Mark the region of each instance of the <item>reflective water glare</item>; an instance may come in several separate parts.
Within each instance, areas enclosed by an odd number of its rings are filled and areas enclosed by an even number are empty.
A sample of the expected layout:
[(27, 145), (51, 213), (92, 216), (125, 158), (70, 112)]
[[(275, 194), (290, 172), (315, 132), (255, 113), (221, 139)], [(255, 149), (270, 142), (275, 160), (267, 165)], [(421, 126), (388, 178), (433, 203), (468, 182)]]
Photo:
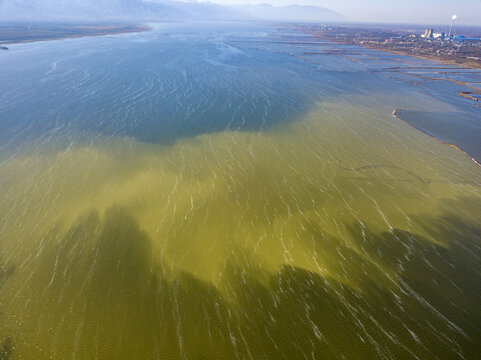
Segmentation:
[(0, 114), (0, 359), (475, 359), (481, 351), (481, 168), (459, 151), (438, 142), (390, 115), (395, 107), (421, 111), (460, 111), (472, 105), (466, 100), (448, 101), (401, 79), (388, 78), (368, 70), (371, 65), (334, 55), (305, 59), (306, 49), (330, 47), (295, 30), (243, 25), (170, 25), (157, 26), (152, 32), (118, 36), (65, 40), (12, 46), (10, 52), (1, 53)]

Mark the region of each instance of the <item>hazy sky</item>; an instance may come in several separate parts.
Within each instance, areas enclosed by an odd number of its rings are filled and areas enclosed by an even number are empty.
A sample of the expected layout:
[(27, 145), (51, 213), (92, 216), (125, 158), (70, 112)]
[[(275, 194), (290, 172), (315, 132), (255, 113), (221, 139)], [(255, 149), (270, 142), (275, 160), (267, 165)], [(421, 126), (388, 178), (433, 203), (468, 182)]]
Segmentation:
[(227, 4), (252, 3), (268, 3), (274, 5), (303, 4), (304, 5), (315, 5), (332, 9), (346, 16), (349, 20), (356, 21), (391, 22), (407, 22), (425, 24), (440, 24), (449, 23), (452, 15), (457, 14), (459, 24), (481, 25), (481, 0), (208, 0), (212, 2)]
[[(293, 4), (308, 5), (315, 5), (331, 9), (345, 16), (348, 21), (357, 22), (412, 23), (420, 24), (442, 30), (438, 25), (449, 26), (452, 14), (458, 15), (457, 25), (476, 25), (481, 26), (481, 0), (197, 0), (200, 1), (208, 1), (223, 4), (244, 4), (249, 3), (253, 4), (268, 3), (272, 5), (289, 5)], [(83, 5), (88, 8), (100, 5), (108, 7), (113, 6), (117, 7), (141, 0), (0, 0), (0, 4), (4, 3), (4, 7), (10, 4), (21, 4), (15, 11), (20, 14), (25, 9), (35, 9), (35, 7), (68, 9), (72, 4)], [(142, 0), (147, 1), (166, 1), (164, 0)], [(196, 1), (194, 0), (176, 0), (180, 1)], [(0, 10), (0, 18), (2, 14)]]

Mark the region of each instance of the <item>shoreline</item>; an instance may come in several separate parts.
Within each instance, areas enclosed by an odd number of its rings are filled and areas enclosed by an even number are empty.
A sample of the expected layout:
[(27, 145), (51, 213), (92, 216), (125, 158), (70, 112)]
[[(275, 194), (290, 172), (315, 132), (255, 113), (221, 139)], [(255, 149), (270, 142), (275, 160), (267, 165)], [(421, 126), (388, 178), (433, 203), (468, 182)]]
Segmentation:
[(380, 46), (368, 46), (364, 44), (354, 44), (344, 43), (350, 45), (356, 45), (367, 49), (388, 52), (396, 55), (405, 56), (421, 59), (426, 61), (430, 61), (448, 65), (452, 65), (467, 69), (481, 70), (481, 62), (477, 61), (478, 62), (472, 61), (467, 61), (463, 62), (455, 59), (450, 59), (440, 58), (435, 56), (419, 55), (401, 51), (391, 49)]
[[(475, 70), (481, 70), (481, 62), (474, 62), (469, 60), (465, 62), (454, 59), (445, 59), (433, 56), (418, 55), (403, 51), (398, 51), (386, 48), (382, 46), (370, 46), (367, 44), (360, 44), (350, 41), (343, 41), (338, 39), (334, 39), (314, 31), (310, 31), (303, 28), (295, 28), (302, 31), (301, 32), (307, 33), (314, 37), (334, 44), (358, 46), (362, 48), (367, 49), (390, 53), (392, 54), (410, 57), (414, 59), (423, 59), (421, 60), (436, 62), (441, 64), (452, 65), (461, 68)], [(421, 133), (428, 136), (435, 141), (459, 151), (477, 165), (481, 167), (481, 161), (473, 157), (456, 144), (444, 141), (418, 128), (402, 118), (397, 114), (400, 110), (409, 111), (406, 109), (395, 108), (392, 112), (392, 116), (396, 119), (401, 121), (408, 125), (412, 128)], [(450, 81), (469, 88), (473, 91), (461, 91), (457, 92), (457, 95), (475, 102), (475, 106), (481, 107), (481, 103), (478, 103), (481, 95), (481, 90), (463, 82), (445, 79), (433, 79), (429, 78), (429, 80), (441, 80)], [(342, 50), (332, 50), (329, 52), (348, 57), (344, 54), (341, 54)], [(356, 61), (354, 59), (349, 60)]]
[[(151, 27), (144, 25), (135, 25), (126, 24), (122, 25), (64, 25), (66, 26), (58, 25), (47, 25), (40, 29), (33, 29), (30, 34), (30, 28), (28, 27), (28, 33), (19, 33), (19, 28), (15, 29), (10, 27), (0, 28), (0, 45), (4, 46), (9, 45), (31, 43), (45, 41), (51, 41), (67, 39), (72, 39), (88, 37), (114, 35), (142, 32), (152, 30)], [(8, 32), (7, 36), (12, 34), (21, 38), (5, 39), (1, 39), (5, 36), (5, 32)], [(40, 32), (45, 30), (55, 32), (51, 34), (42, 35)], [(77, 33), (69, 34), (64, 30), (77, 30)], [(21, 31), (25, 32), (25, 26), (21, 26)]]
[(450, 147), (458, 151), (459, 151), (467, 157), (477, 165), (481, 167), (481, 163), (477, 160), (464, 151), (464, 150), (457, 145), (453, 143), (447, 142), (440, 139), (421, 130), (407, 121), (398, 116), (398, 111), (409, 111), (405, 109), (402, 109), (398, 108), (393, 110), (392, 115), (395, 119), (399, 120), (408, 125), (412, 128), (423, 134), (428, 136), (438, 142), (442, 144)]
[(317, 32), (313, 31), (306, 31), (306, 29), (298, 28), (302, 31), (310, 34), (316, 38), (334, 43), (345, 45), (351, 45), (358, 46), (362, 48), (367, 49), (387, 52), (393, 54), (403, 56), (407, 56), (420, 59), (427, 61), (431, 61), (443, 64), (456, 66), (468, 69), (472, 69), (481, 70), (481, 61), (477, 61), (466, 59), (465, 61), (461, 61), (458, 59), (453, 59), (441, 58), (436, 56), (420, 55), (411, 53), (408, 51), (403, 51), (391, 49), (388, 47), (383, 46), (364, 43), (359, 43), (351, 41), (343, 41), (336, 38), (333, 38)]

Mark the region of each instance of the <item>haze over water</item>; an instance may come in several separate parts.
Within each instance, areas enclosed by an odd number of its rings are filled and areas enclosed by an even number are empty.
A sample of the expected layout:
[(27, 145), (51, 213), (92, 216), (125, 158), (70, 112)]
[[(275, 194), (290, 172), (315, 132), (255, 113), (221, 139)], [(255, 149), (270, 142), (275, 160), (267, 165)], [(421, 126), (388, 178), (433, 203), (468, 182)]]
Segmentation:
[(305, 57), (305, 53), (332, 46), (293, 29), (241, 24), (156, 25), (152, 32), (14, 45), (0, 56), (0, 257), (0, 359), (474, 359), (481, 351), (481, 168), (459, 151), (434, 140), (391, 115), (393, 109), (474, 113), (462, 99), (435, 96), (409, 82), (368, 71), (373, 67), (340, 55)]

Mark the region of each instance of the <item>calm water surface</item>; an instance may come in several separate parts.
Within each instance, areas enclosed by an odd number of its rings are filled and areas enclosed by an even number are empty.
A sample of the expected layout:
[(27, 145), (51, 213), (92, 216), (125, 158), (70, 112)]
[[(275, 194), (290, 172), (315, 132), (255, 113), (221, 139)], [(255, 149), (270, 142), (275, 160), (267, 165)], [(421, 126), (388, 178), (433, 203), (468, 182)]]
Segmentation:
[(0, 55), (0, 359), (476, 359), (481, 351), (481, 168), (460, 152), (437, 141), (390, 115), (395, 108), (408, 109), (418, 117), (431, 112), (461, 113), (463, 121), (479, 129), (479, 109), (440, 83), (414, 84), (407, 74), (379, 71), (406, 59), (381, 53), (356, 56), (308, 54), (334, 46), (293, 29), (234, 24), (168, 24), (144, 33), (21, 44)]

